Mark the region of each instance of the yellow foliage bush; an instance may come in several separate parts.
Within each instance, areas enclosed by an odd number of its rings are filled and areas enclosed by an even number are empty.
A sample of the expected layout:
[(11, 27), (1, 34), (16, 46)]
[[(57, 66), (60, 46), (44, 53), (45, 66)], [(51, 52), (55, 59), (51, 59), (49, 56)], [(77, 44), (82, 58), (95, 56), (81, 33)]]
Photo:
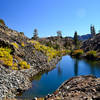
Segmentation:
[(97, 56), (97, 52), (93, 50), (89, 51), (86, 53), (86, 55), (89, 59), (90, 58), (95, 58)]
[[(12, 70), (18, 70), (18, 65), (17, 64), (12, 66)], [(17, 66), (16, 67), (16, 65), (17, 65)]]
[(30, 67), (29, 63), (28, 65), (27, 62), (21, 60), (17, 65), (17, 63), (13, 63), (13, 56), (9, 53), (11, 53), (11, 49), (7, 48), (4, 48), (0, 47), (0, 62), (1, 62), (5, 65), (9, 67), (11, 67), (12, 70), (18, 70), (18, 64), (19, 64), (21, 69), (29, 69)]
[(35, 54), (35, 50), (33, 50), (33, 54)]
[(51, 59), (57, 56), (59, 56), (64, 53), (65, 55), (66, 51), (67, 50), (58, 51), (52, 48), (53, 47), (44, 46), (46, 45), (42, 45), (37, 41), (33, 40), (31, 40), (29, 41), (27, 42), (33, 44), (33, 45), (35, 48), (36, 49), (39, 51), (43, 52), (48, 58), (48, 62), (49, 61), (53, 60)]
[(84, 53), (82, 49), (77, 49), (79, 50), (74, 50), (72, 53), (73, 56), (79, 56), (83, 54)]
[(9, 53), (11, 53), (11, 49), (7, 48), (2, 48), (1, 46), (0, 51), (0, 61), (2, 61), (4, 65), (8, 66), (12, 66), (13, 64), (13, 58), (11, 54)]
[(19, 61), (20, 68), (23, 69), (29, 69), (30, 67), (29, 63), (28, 65), (26, 61), (21, 61), (20, 63)]
[(23, 48), (25, 46), (24, 42), (22, 42), (21, 45)]
[(18, 49), (19, 48), (18, 44), (13, 42), (14, 43), (11, 43), (14, 47)]

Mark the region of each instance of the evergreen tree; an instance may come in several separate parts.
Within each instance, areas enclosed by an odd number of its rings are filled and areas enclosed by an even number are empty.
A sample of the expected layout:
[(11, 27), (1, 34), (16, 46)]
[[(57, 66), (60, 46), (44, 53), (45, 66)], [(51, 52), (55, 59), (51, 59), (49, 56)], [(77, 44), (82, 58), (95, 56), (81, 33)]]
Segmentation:
[(57, 35), (58, 37), (62, 37), (62, 32), (61, 31), (57, 31)]
[(76, 31), (74, 34), (74, 40), (75, 48), (79, 47), (78, 46), (78, 36)]
[(90, 29), (92, 37), (96, 35), (95, 28), (95, 27), (91, 25)]
[(32, 39), (37, 40), (38, 38), (38, 30), (36, 29), (34, 29), (34, 31)]

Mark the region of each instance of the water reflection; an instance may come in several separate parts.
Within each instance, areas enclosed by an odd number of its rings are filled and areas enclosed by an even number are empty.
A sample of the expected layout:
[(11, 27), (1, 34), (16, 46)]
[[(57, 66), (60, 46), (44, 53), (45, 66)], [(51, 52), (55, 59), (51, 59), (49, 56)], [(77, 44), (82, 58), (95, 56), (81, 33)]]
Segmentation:
[(74, 75), (77, 76), (78, 74), (78, 63), (79, 63), (78, 59), (75, 59), (74, 68)]
[(46, 75), (48, 75), (48, 71), (46, 71)]
[(98, 66), (100, 66), (100, 63), (99, 63), (96, 61), (85, 60), (89, 65), (93, 67)]
[(95, 75), (95, 68), (99, 66), (99, 63), (96, 61), (88, 61), (90, 60), (86, 61), (89, 65), (90, 67), (91, 74)]
[(95, 75), (95, 71), (93, 65), (91, 68), (91, 74)]
[(58, 73), (58, 76), (61, 76), (62, 72), (60, 64), (60, 63), (59, 61), (57, 69)]
[(36, 75), (30, 78), (31, 82), (33, 80), (40, 80), (42, 76), (45, 72), (41, 72)]

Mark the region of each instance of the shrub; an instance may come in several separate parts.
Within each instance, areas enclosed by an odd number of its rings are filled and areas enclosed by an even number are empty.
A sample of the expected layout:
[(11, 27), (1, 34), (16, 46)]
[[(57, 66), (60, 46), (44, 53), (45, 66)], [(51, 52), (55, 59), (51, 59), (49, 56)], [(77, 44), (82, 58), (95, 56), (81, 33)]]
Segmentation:
[(0, 62), (1, 60), (3, 64), (7, 66), (12, 66), (13, 64), (13, 58), (11, 54), (9, 53), (11, 53), (11, 49), (7, 48), (2, 48), (1, 46), (0, 51)]
[(16, 63), (14, 63), (12, 67), (12, 70), (18, 70), (18, 64)]
[(19, 47), (17, 43), (11, 43), (14, 47), (18, 49)]
[[(14, 57), (15, 59), (16, 57), (19, 63), (18, 64), (13, 62), (13, 57), (10, 53), (11, 53), (11, 49), (7, 48), (4, 48), (0, 47), (0, 62), (5, 65), (9, 67), (13, 70), (18, 70), (19, 69), (18, 66), (19, 64), (21, 70), (22, 69), (29, 69), (30, 67), (29, 63), (28, 65), (27, 62), (23, 61), (19, 58), (17, 57), (18, 56)], [(19, 59), (20, 60), (18, 60), (18, 59)]]
[(70, 54), (71, 52), (71, 50), (66, 50), (66, 54)]
[(21, 45), (23, 48), (25, 46), (24, 42), (22, 42)]
[(0, 19), (0, 25), (5, 25), (5, 23), (3, 19)]
[(33, 44), (34, 48), (39, 51), (43, 52), (48, 58), (48, 62), (52, 60), (53, 58), (57, 56), (62, 56), (60, 55), (64, 53), (65, 55), (66, 51), (67, 50), (58, 51), (51, 47), (45, 46), (46, 45), (42, 45), (38, 42), (33, 40), (31, 40), (27, 42)]
[(35, 54), (35, 52), (37, 51), (33, 50), (33, 54)]
[(90, 52), (89, 50), (86, 54), (86, 57), (90, 59), (92, 59), (96, 58), (97, 54), (97, 52), (92, 50)]
[(57, 44), (53, 44), (50, 42), (44, 43), (47, 44), (45, 45), (51, 47), (58, 50), (59, 48), (60, 50), (60, 48), (59, 44), (55, 43)]
[(18, 70), (18, 67), (12, 67), (12, 70)]
[(24, 32), (20, 32), (21, 35), (24, 35)]
[(30, 67), (29, 63), (28, 65), (26, 61), (20, 61), (19, 63), (20, 69), (29, 69)]
[(52, 43), (50, 42), (45, 43), (46, 46), (52, 47)]
[(71, 55), (72, 53), (72, 57), (73, 56), (79, 57), (80, 56), (84, 53), (82, 49), (80, 49), (72, 51)]
[(59, 50), (61, 51), (57, 51), (57, 56), (61, 56), (67, 54), (71, 53), (70, 52), (70, 50)]
[(53, 48), (58, 50), (59, 48), (60, 50), (60, 45), (56, 44), (55, 45), (54, 43)]
[(18, 70), (19, 68), (18, 69), (18, 64), (17, 63), (13, 63), (12, 70)]

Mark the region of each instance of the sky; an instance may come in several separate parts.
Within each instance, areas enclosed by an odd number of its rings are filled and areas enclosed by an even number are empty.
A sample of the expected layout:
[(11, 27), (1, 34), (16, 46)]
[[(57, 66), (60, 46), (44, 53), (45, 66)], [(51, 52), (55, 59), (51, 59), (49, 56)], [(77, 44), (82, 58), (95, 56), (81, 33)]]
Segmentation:
[(8, 27), (12, 29), (16, 30), (20, 32), (24, 32), (25, 35), (31, 38), (33, 36), (33, 32), (36, 27), (38, 30), (39, 37), (45, 37), (52, 36), (56, 36), (57, 34), (56, 32), (61, 29), (63, 37), (64, 36), (73, 36), (75, 31), (79, 32), (78, 33), (78, 35), (82, 35), (90, 33), (90, 26), (92, 23), (95, 27), (97, 33), (100, 29), (100, 0), (0, 0), (0, 19), (3, 19)]

